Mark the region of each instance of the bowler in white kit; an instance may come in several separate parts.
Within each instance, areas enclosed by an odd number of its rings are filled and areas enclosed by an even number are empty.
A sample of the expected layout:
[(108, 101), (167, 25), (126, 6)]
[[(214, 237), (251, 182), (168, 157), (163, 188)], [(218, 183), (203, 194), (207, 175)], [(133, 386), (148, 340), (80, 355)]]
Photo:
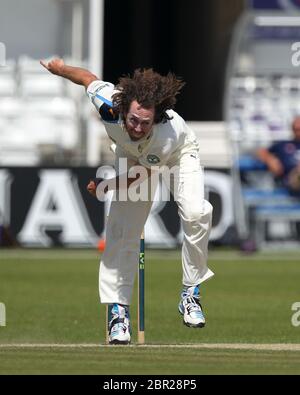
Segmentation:
[(156, 170), (162, 167), (178, 169), (174, 172), (170, 188), (176, 200), (184, 234), (182, 249), (182, 288), (178, 308), (185, 325), (196, 328), (204, 327), (205, 320), (200, 301), (200, 285), (215, 274), (207, 266), (208, 244), (212, 218), (212, 205), (204, 199), (204, 184), (203, 171), (200, 164), (198, 143), (194, 133), (174, 110), (177, 96), (184, 83), (170, 72), (167, 76), (162, 76), (151, 69), (135, 70), (132, 76), (122, 77), (116, 86), (108, 82), (103, 81), (87, 70), (67, 65), (60, 59), (54, 59), (48, 63), (40, 61), (42, 65), (52, 73), (84, 86), (89, 98), (99, 113), (108, 135), (112, 141), (116, 157), (116, 165), (117, 177), (109, 183), (97, 185), (97, 180), (91, 181), (88, 186), (89, 193), (95, 195), (100, 185), (105, 185), (104, 192), (115, 189), (115, 197), (112, 201), (106, 228), (106, 246), (100, 263), (99, 288), (101, 303), (111, 305), (111, 320), (109, 324), (109, 343), (114, 344), (130, 344), (131, 335), (129, 310), (139, 254), (140, 237), (152, 205), (152, 199), (134, 201), (130, 199), (117, 199), (117, 193), (121, 190), (125, 176), (127, 189), (143, 179), (138, 175), (118, 174), (119, 158), (126, 158), (128, 169), (136, 165), (145, 167), (147, 177), (152, 178)]

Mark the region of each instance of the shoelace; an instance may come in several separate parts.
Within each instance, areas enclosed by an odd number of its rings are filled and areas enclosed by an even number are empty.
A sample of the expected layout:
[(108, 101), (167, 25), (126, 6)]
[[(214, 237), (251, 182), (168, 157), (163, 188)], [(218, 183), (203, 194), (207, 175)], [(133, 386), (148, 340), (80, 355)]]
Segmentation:
[(188, 304), (190, 306), (186, 306), (187, 309), (189, 313), (196, 311), (200, 312), (199, 311), (199, 307), (201, 310), (200, 302), (198, 298), (194, 298), (193, 296), (188, 296), (184, 298), (184, 304)]
[(111, 332), (113, 328), (116, 324), (120, 324), (117, 326), (121, 326), (122, 329), (125, 333), (127, 326), (127, 325), (125, 322), (126, 317), (128, 319), (126, 312), (124, 313), (126, 314), (119, 314), (115, 313), (112, 314), (112, 318), (110, 322), (109, 323), (110, 332)]
[(121, 317), (117, 316), (112, 320), (111, 320), (109, 324), (110, 332), (111, 333), (113, 332), (113, 328), (115, 328), (114, 332), (116, 332), (117, 329), (115, 327), (117, 324), (117, 328), (121, 328), (125, 334), (126, 331), (129, 327), (127, 323), (125, 323), (125, 317), (123, 318), (119, 318)]

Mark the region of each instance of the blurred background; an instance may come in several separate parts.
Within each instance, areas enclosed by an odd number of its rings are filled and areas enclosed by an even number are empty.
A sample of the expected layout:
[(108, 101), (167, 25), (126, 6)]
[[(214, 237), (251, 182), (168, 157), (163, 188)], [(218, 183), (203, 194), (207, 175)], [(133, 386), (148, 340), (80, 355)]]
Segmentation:
[[(55, 56), (62, 57), (67, 63), (87, 68), (104, 80), (117, 83), (119, 77), (139, 67), (152, 67), (160, 73), (173, 72), (187, 81), (176, 107), (199, 137), (202, 162), (206, 170), (206, 195), (215, 208), (210, 245), (238, 247), (248, 252), (283, 244), (290, 248), (299, 248), (299, 234), (300, 208), (299, 199), (290, 197), (285, 191), (278, 191), (265, 167), (258, 163), (254, 154), (256, 148), (291, 136), (290, 123), (300, 112), (300, 85), (299, 66), (291, 60), (299, 55), (291, 46), (300, 41), (300, 0), (186, 0), (38, 0), (0, 0), (0, 41), (5, 47), (5, 58), (0, 64), (0, 246), (49, 247), (55, 246), (94, 247), (104, 238), (107, 206), (92, 199), (85, 190), (88, 180), (94, 177), (98, 166), (114, 164), (108, 139), (98, 116), (87, 99), (83, 88), (50, 74), (40, 66), (39, 59), (48, 60)], [(146, 239), (149, 247), (174, 248), (180, 244), (182, 235), (175, 202), (156, 202), (146, 225)]]

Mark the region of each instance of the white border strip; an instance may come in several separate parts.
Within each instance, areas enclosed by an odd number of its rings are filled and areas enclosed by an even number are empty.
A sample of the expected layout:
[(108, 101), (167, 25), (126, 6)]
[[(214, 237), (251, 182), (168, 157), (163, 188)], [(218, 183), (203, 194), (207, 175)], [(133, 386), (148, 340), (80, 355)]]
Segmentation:
[(55, 349), (68, 349), (109, 348), (127, 347), (134, 348), (172, 349), (207, 349), (230, 350), (238, 350), (261, 351), (295, 351), (300, 352), (300, 344), (291, 344), (293, 343), (286, 344), (282, 343), (278, 344), (262, 344), (240, 343), (213, 343), (191, 344), (151, 344), (139, 345), (135, 344), (123, 346), (112, 346), (101, 344), (86, 343), (80, 344), (57, 344), (53, 343), (49, 344), (44, 343), (40, 344), (23, 343), (16, 343), (14, 344), (0, 344), (0, 349), (44, 349), (48, 348)]

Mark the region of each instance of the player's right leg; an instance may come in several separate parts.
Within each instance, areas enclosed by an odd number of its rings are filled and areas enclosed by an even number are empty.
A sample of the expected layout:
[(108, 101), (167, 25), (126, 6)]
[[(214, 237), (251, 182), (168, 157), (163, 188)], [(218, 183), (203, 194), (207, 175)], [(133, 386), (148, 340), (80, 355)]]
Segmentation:
[(113, 313), (116, 319), (111, 321), (110, 330), (110, 338), (112, 342), (130, 341), (130, 328), (129, 307), (139, 260), (140, 239), (144, 226), (152, 205), (151, 198), (147, 201), (130, 201), (132, 200), (121, 201), (117, 199), (112, 201), (106, 228), (106, 246), (101, 259), (99, 275), (99, 290), (101, 303), (110, 304), (114, 304)]
[(151, 208), (151, 202), (112, 202), (106, 230), (106, 246), (101, 258), (99, 274), (99, 290), (101, 302), (109, 305), (113, 304), (112, 313), (112, 317), (109, 327), (109, 342), (113, 344), (125, 344), (130, 342), (130, 325), (129, 308), (131, 300), (133, 288), (138, 266), (139, 258), (140, 237), (147, 217)]
[(108, 310), (109, 320), (109, 334), (108, 338), (109, 344), (123, 344), (125, 345), (130, 343), (131, 339), (130, 317), (129, 314), (129, 306), (120, 305), (120, 304), (115, 303), (108, 305), (109, 312)]

